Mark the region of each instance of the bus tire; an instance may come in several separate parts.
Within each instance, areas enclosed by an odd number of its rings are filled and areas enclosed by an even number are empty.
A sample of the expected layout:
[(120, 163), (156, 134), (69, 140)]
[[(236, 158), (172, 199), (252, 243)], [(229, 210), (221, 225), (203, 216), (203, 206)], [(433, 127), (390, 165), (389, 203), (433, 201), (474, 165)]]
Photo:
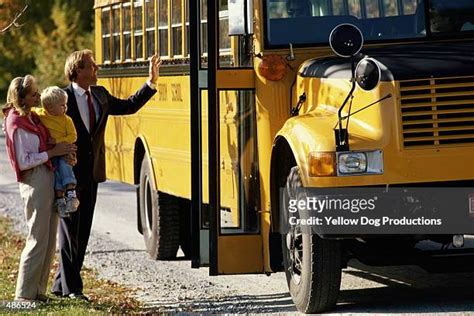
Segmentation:
[(148, 159), (145, 155), (141, 165), (140, 175), (139, 204), (141, 225), (147, 251), (153, 260), (164, 260), (176, 258), (177, 251), (179, 246), (179, 206), (175, 198), (167, 194), (159, 192), (155, 189), (152, 170)]
[[(297, 309), (303, 313), (318, 313), (327, 311), (332, 309), (336, 306), (341, 281), (342, 259), (341, 241), (322, 239), (317, 234), (302, 233), (301, 229), (296, 226), (287, 233), (282, 234), (282, 242), (283, 260), (284, 268), (290, 293)], [(288, 199), (296, 199), (295, 189), (303, 187), (301, 178), (298, 167), (293, 167), (290, 172), (286, 182), (285, 189), (288, 193)]]

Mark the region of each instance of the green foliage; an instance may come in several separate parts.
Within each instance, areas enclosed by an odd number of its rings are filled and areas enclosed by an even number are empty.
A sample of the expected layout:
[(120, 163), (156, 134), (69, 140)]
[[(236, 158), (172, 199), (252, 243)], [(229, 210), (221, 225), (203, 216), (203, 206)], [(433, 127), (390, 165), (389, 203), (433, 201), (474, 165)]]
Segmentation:
[[(11, 8), (22, 8), (26, 2), (29, 7), (18, 22), (23, 26), (0, 35), (0, 94), (0, 105), (4, 102), (9, 83), (15, 76), (22, 76), (29, 73), (35, 75), (39, 81), (40, 87), (45, 87), (51, 85), (65, 85), (63, 70), (66, 56), (75, 50), (85, 48), (93, 48), (93, 19), (94, 15), (93, 6), (94, 0), (43, 0), (39, 1), (11, 0), (5, 5)], [(3, 10), (4, 14), (0, 14), (2, 24), (14, 15), (14, 10)]]
[(68, 5), (56, 3), (53, 7), (51, 13), (51, 18), (53, 25), (52, 29), (37, 24), (34, 49), (34, 54), (36, 62), (36, 69), (35, 74), (41, 86), (52, 85), (64, 86), (67, 82), (64, 76), (64, 62), (69, 54), (76, 50), (84, 48), (93, 48), (93, 38), (92, 33), (83, 34), (81, 26), (80, 11), (72, 10)]

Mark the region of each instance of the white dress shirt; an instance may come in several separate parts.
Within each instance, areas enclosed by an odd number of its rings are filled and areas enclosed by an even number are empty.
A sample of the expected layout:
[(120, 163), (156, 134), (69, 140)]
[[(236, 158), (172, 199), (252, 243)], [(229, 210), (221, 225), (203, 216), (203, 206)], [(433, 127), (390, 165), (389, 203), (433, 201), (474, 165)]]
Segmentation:
[[(90, 133), (90, 121), (89, 110), (86, 91), (75, 82), (73, 82), (72, 85), (76, 99), (77, 104), (80, 115), (83, 121), (86, 128)], [(95, 112), (96, 124), (100, 114), (100, 110), (98, 105), (91, 92), (91, 97), (93, 104)], [(90, 87), (88, 91), (90, 92)]]
[(40, 141), (38, 136), (23, 129), (17, 128), (13, 136), (16, 158), (20, 171), (31, 169), (44, 163), (48, 161), (48, 155), (46, 151), (42, 152), (39, 152)]

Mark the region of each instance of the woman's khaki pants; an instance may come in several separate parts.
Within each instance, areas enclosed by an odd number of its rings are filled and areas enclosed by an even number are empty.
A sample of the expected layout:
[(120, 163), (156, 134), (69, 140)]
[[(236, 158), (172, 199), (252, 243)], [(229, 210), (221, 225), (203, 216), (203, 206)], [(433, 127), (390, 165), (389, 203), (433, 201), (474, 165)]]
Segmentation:
[(44, 295), (46, 292), (50, 269), (55, 250), (58, 219), (57, 213), (53, 210), (54, 198), (54, 174), (44, 164), (24, 172), (22, 182), (19, 183), (20, 193), (25, 205), (24, 212), (26, 217), (28, 228), (28, 235), (26, 240), (26, 244), (22, 252), (20, 262), (16, 290), (16, 298), (36, 299), (38, 295)]

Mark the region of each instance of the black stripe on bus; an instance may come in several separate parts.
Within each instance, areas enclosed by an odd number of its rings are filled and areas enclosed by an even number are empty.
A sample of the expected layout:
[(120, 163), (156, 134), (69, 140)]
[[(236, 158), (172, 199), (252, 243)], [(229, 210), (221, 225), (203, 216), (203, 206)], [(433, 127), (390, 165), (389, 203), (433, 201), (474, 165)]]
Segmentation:
[[(98, 72), (98, 77), (101, 78), (126, 77), (144, 77), (148, 76), (149, 70), (149, 62), (148, 61), (144, 62), (119, 63), (115, 64), (106, 64), (100, 65), (100, 68)], [(172, 63), (165, 60), (163, 64), (160, 68), (160, 76), (169, 76), (190, 75), (190, 70), (189, 59), (183, 61), (180, 63)]]

